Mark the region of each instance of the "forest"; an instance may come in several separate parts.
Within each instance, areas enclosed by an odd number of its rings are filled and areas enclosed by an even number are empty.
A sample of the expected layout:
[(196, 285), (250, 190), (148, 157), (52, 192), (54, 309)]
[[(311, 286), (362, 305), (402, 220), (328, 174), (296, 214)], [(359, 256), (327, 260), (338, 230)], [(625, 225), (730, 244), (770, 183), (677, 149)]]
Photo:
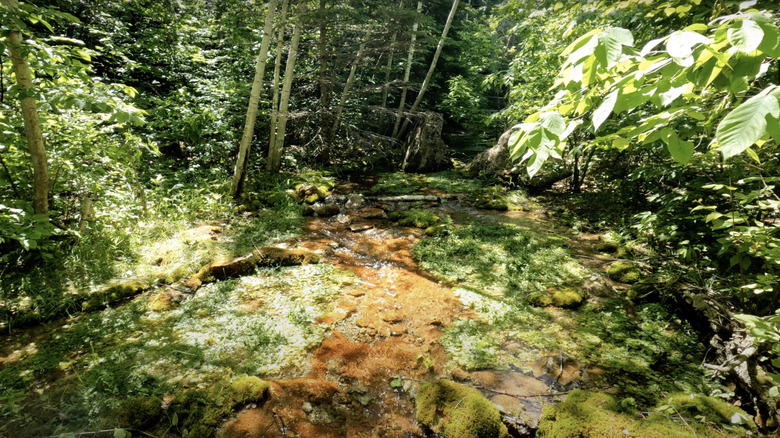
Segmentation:
[(780, 437), (780, 4), (773, 0), (0, 0), (0, 437), (128, 438), (207, 437), (399, 437), (488, 438), (521, 437)]

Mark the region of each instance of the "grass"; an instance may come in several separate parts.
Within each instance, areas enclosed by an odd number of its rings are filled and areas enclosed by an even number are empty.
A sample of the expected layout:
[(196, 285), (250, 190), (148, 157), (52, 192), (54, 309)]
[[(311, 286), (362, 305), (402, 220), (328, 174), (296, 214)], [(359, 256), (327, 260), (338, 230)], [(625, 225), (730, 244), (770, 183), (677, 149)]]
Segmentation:
[[(213, 387), (219, 379), (245, 374), (272, 377), (284, 370), (296, 369), (305, 362), (308, 352), (322, 341), (327, 327), (313, 324), (314, 319), (328, 312), (339, 291), (356, 281), (354, 274), (329, 265), (304, 265), (304, 266), (258, 270), (256, 274), (205, 286), (175, 309), (167, 312), (149, 311), (147, 305), (148, 294), (137, 297), (128, 304), (88, 314), (52, 329), (50, 338), (39, 342), (36, 349), (14, 362), (6, 363), (0, 373), (0, 393), (7, 394), (0, 416), (10, 429), (0, 431), (15, 436), (40, 436), (84, 430), (97, 430), (110, 424), (122, 427), (131, 425), (118, 423), (142, 399), (169, 396), (183, 397), (189, 391)], [(160, 411), (152, 422), (165, 422), (165, 414)], [(41, 416), (43, 412), (56, 412), (57, 416)]]
[(456, 295), (477, 317), (472, 319), (461, 319), (446, 329), (441, 341), (452, 359), (451, 366), (460, 366), (466, 369), (520, 369), (530, 373), (532, 363), (550, 353), (571, 356), (585, 368), (593, 371), (590, 384), (615, 387), (623, 397), (631, 397), (643, 406), (653, 406), (661, 393), (682, 391), (707, 393), (713, 388), (705, 370), (698, 366), (703, 350), (693, 330), (658, 304), (631, 305), (620, 298), (609, 298), (585, 304), (576, 309), (533, 307), (529, 301), (539, 306), (537, 294), (582, 293), (580, 283), (585, 278), (600, 274), (590, 273), (566, 250), (565, 240), (554, 235), (533, 233), (512, 225), (472, 223), (445, 234), (422, 239), (412, 251), (422, 268), (456, 287)]

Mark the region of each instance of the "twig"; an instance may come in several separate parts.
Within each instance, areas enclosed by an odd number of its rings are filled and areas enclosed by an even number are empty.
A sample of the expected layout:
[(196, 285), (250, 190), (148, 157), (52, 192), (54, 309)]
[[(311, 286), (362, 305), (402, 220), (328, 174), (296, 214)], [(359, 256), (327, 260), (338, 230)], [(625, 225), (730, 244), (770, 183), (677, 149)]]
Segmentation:
[(673, 406), (671, 406), (680, 419), (692, 432), (694, 437), (696, 437), (697, 436), (695, 431), (690, 425), (682, 416), (677, 409)]
[(463, 400), (465, 400), (466, 397), (464, 397), (460, 399), (453, 409), (456, 410), (459, 406)]

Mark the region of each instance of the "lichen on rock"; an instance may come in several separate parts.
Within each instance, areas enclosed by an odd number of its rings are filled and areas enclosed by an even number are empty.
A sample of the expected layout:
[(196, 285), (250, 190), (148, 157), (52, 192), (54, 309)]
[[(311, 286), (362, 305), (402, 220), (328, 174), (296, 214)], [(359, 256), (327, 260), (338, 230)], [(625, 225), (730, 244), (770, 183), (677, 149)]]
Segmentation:
[(420, 388), (416, 401), (417, 411), (416, 415), (417, 421), (446, 438), (503, 438), (508, 436), (507, 428), (502, 422), (501, 415), (497, 408), (480, 393), (477, 389), (447, 380), (441, 379), (436, 381), (423, 383)]

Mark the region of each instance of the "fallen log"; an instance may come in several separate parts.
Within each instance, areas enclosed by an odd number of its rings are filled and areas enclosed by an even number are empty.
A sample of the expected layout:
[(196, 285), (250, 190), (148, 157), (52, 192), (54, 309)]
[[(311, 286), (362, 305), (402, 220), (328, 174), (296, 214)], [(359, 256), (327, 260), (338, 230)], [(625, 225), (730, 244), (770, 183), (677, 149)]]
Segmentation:
[(457, 197), (453, 195), (438, 196), (434, 195), (398, 195), (396, 196), (375, 196), (377, 197), (370, 196), (364, 197), (370, 201), (382, 202), (441, 202), (442, 199), (451, 199)]

